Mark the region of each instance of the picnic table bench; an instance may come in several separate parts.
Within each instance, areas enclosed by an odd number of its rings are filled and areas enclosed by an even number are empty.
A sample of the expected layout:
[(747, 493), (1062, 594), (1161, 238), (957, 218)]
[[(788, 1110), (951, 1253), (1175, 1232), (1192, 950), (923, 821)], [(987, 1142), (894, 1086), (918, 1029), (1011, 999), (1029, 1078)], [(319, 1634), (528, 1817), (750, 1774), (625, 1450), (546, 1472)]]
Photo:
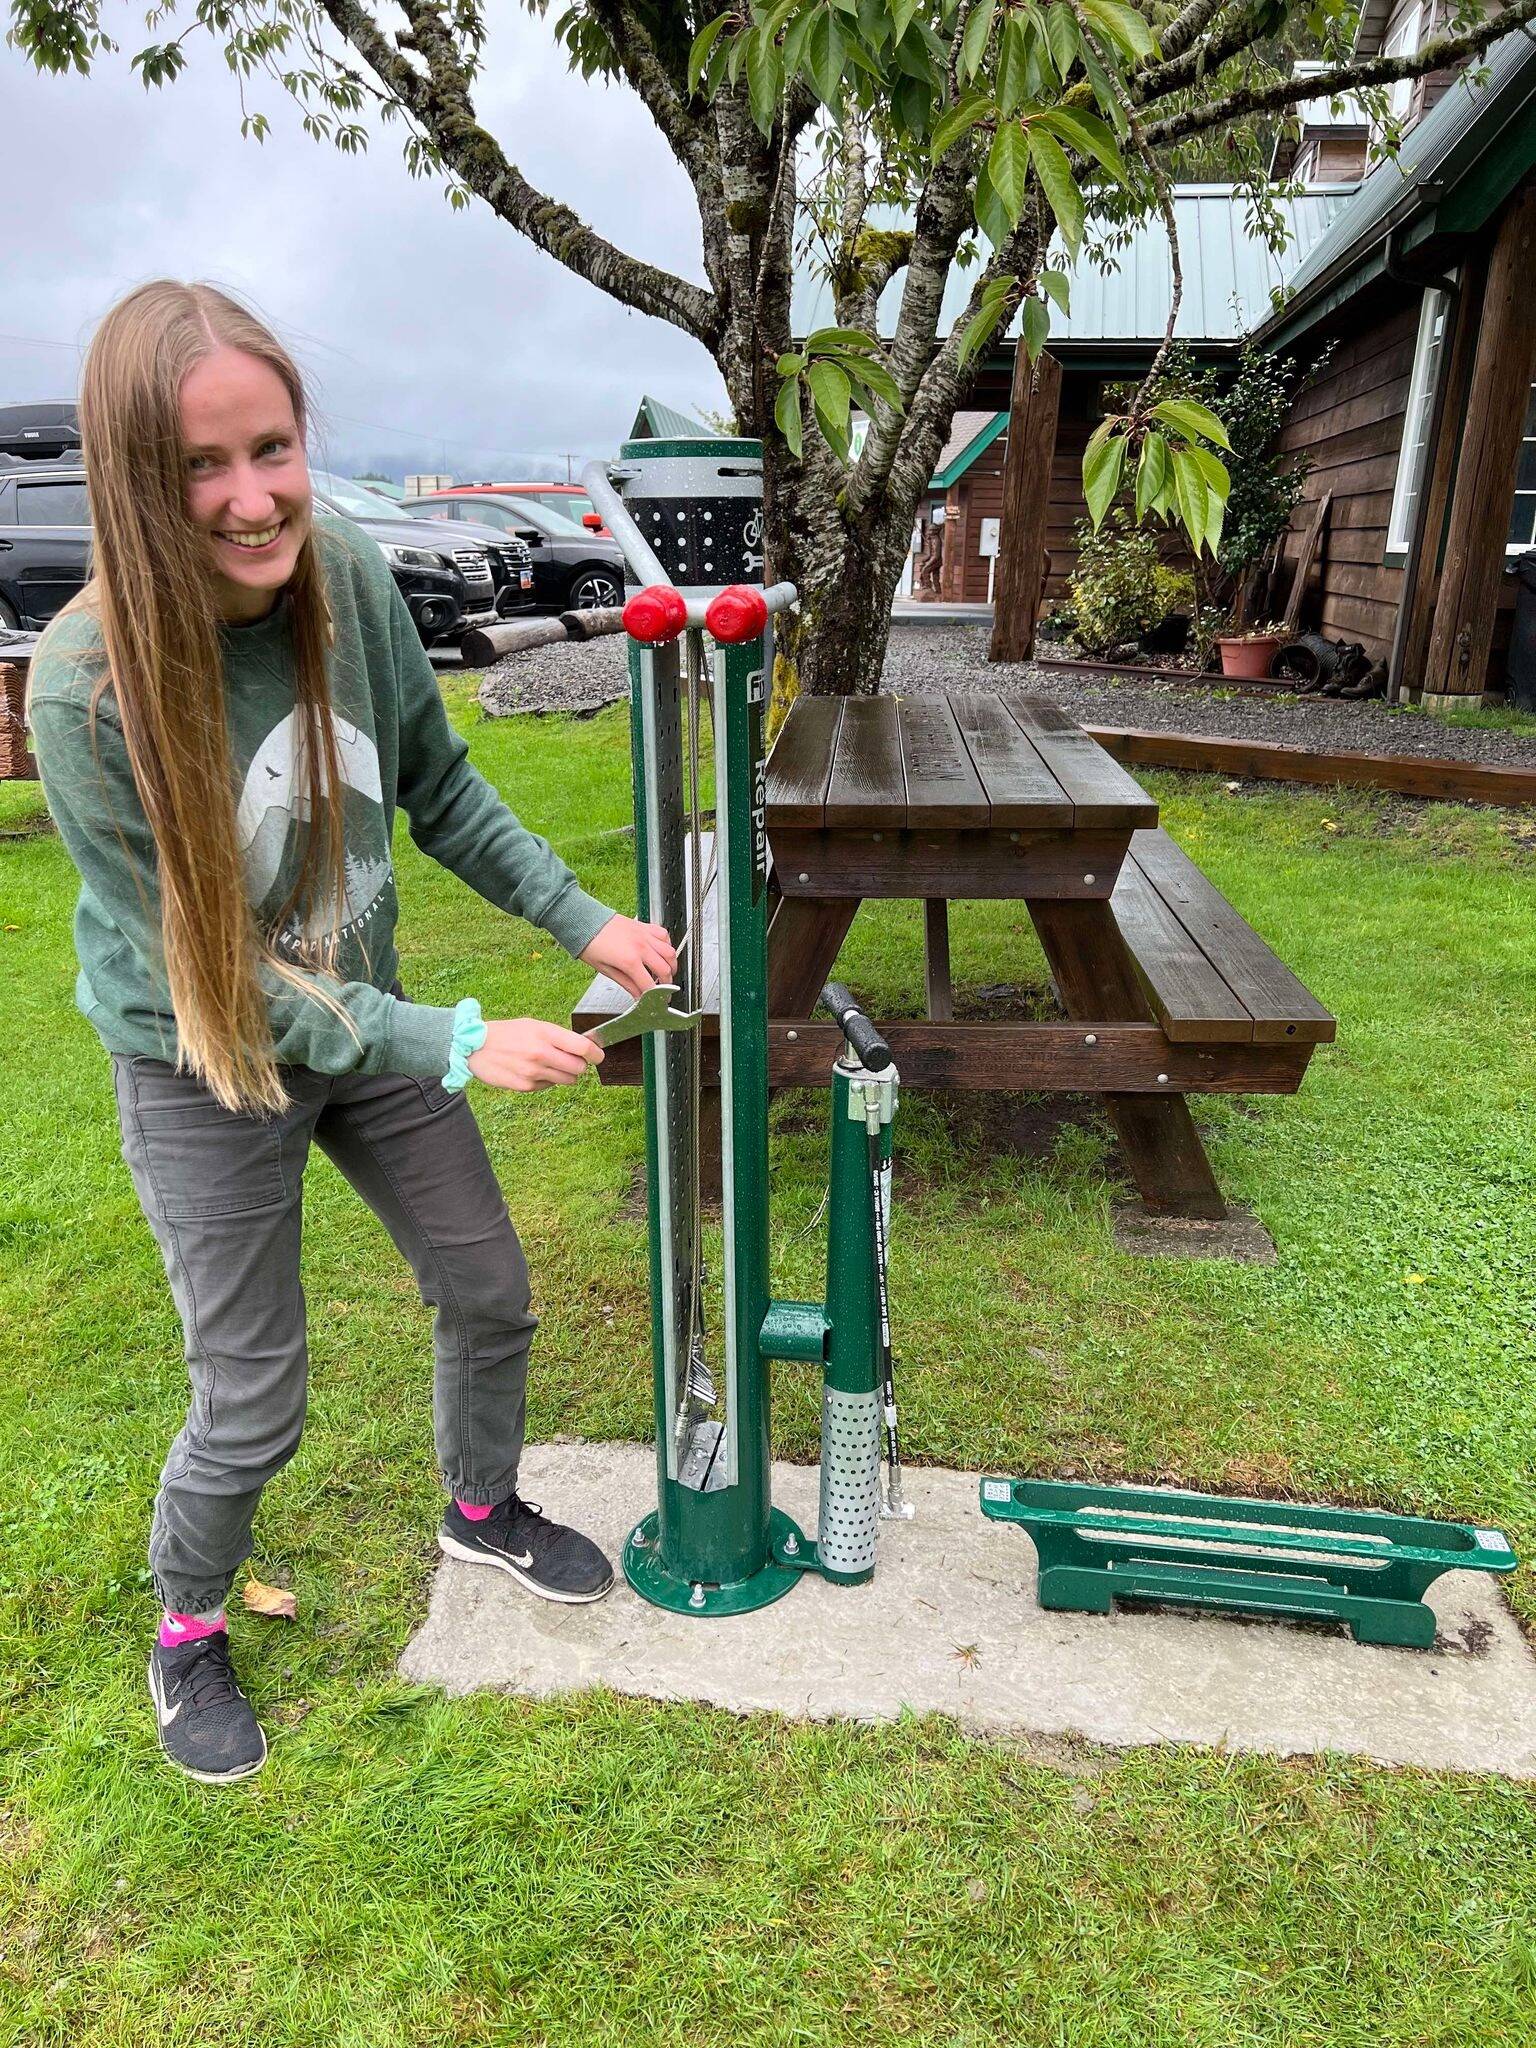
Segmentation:
[[(882, 896), (924, 901), (928, 1016), (882, 1023), (906, 1086), (1086, 1092), (1103, 1097), (1146, 1208), (1156, 1213), (1221, 1218), (1226, 1209), (1184, 1098), (1191, 1093), (1295, 1092), (1315, 1046), (1335, 1037), (1334, 1019), (1162, 829), (1154, 800), (1062, 711), (1041, 699), (978, 693), (917, 699), (803, 699), (793, 706), (767, 766), (767, 827), (773, 863), (768, 990), (770, 1083), (824, 1084), (841, 1040), (836, 1025), (811, 1016), (861, 901)], [(1022, 900), (1038, 933), (1067, 1022), (954, 1022), (949, 975), (947, 903), (970, 898)], [(585, 1030), (629, 1001), (617, 986), (598, 977), (572, 1017)], [(706, 1080), (712, 1078), (708, 1014), (716, 1011), (707, 902), (699, 924), (706, 1017)], [(599, 1072), (610, 1083), (640, 1080), (639, 1046), (613, 1047)]]

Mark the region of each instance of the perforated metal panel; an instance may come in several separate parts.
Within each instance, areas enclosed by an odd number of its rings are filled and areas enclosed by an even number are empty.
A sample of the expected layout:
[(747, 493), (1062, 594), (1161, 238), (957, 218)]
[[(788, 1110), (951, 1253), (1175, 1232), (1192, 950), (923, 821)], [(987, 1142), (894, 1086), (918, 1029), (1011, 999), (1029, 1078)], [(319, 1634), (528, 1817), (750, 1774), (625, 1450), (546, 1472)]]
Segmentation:
[(823, 1395), (822, 1446), (817, 1551), (825, 1567), (849, 1574), (873, 1569), (879, 1518), (879, 1396), (875, 1390), (853, 1393), (825, 1387)]

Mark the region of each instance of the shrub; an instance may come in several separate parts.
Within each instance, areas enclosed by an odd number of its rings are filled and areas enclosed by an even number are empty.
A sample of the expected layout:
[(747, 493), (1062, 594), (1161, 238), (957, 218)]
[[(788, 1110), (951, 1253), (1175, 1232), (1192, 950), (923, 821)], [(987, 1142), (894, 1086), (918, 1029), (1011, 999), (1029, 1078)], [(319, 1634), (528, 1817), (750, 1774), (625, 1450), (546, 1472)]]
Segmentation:
[(1160, 558), (1157, 536), (1149, 530), (1132, 525), (1124, 513), (1113, 513), (1095, 535), (1088, 521), (1080, 522), (1074, 535), (1080, 556), (1067, 592), (1075, 639), (1089, 653), (1106, 654), (1151, 632), (1173, 613), (1193, 609), (1194, 587), (1190, 575), (1168, 567)]

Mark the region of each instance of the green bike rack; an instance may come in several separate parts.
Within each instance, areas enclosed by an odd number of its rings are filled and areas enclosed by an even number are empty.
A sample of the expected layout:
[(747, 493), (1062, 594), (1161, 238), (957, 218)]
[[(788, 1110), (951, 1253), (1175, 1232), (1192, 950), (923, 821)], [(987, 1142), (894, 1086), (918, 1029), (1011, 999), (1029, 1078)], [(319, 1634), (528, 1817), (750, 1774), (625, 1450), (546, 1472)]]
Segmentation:
[(1042, 1608), (1106, 1614), (1118, 1598), (1344, 1622), (1358, 1642), (1428, 1649), (1435, 1640), (1436, 1620), (1422, 1595), (1448, 1569), (1509, 1573), (1518, 1562), (1506, 1537), (1496, 1530), (1389, 1513), (1215, 1496), (1186, 1491), (988, 1477), (981, 1481), (981, 1509), (989, 1519), (1020, 1524), (1033, 1539), (1039, 1559), (1038, 1595)]

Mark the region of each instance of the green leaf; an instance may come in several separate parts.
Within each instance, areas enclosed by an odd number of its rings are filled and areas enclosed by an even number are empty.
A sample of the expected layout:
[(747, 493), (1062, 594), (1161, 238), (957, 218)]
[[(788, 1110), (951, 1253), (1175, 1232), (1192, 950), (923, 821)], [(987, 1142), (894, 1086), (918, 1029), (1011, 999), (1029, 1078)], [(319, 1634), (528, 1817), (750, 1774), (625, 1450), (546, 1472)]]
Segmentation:
[(962, 135), (979, 122), (996, 114), (996, 104), (987, 96), (971, 96), (952, 107), (944, 114), (934, 128), (931, 147), (932, 157), (935, 162), (941, 159)]
[(903, 38), (917, 11), (921, 0), (893, 0), (890, 8), (891, 28), (891, 40), (898, 44)]
[(984, 288), (975, 314), (962, 336), (959, 357), (962, 367), (969, 362), (995, 331), (1003, 318), (1007, 301), (1015, 281), (1008, 278), (994, 278)]
[(1209, 488), (1224, 508), (1230, 492), (1231, 482), (1228, 470), (1214, 454), (1201, 447), (1191, 446), (1189, 452)]
[(996, 75), (997, 95), (1000, 110), (1005, 117), (1016, 113), (1028, 97), (1029, 52), (1027, 31), (1023, 18), (1015, 14), (1008, 18), (1002, 34)]
[(828, 443), (846, 461), (850, 440), (851, 387), (847, 375), (835, 364), (823, 360), (812, 363), (806, 373), (817, 420)]
[[(996, 11), (996, 0), (979, 0), (968, 19), (962, 39), (959, 61), (959, 77), (967, 81), (975, 76), (984, 58), (988, 40)], [(898, 42), (905, 32), (904, 28), (896, 34)]]
[(754, 122), (765, 137), (771, 133), (781, 94), (783, 82), (781, 53), (766, 24), (749, 41), (747, 64), (750, 109)]
[(824, 105), (833, 106), (838, 100), (846, 58), (846, 38), (838, 17), (829, 9), (815, 18), (807, 40), (806, 55), (810, 82)]
[(777, 358), (776, 369), (780, 377), (795, 376), (806, 367), (806, 356), (799, 352), (786, 352)]
[(802, 422), (801, 389), (798, 378), (792, 377), (782, 385), (775, 407), (775, 420), (782, 435), (792, 454), (798, 458), (802, 452)]
[(1101, 108), (1117, 135), (1124, 136), (1129, 132), (1129, 123), (1119, 91), (1089, 45), (1085, 41), (1080, 50), (1082, 64)]
[(835, 352), (842, 350), (851, 350), (862, 353), (872, 353), (878, 351), (878, 343), (864, 331), (834, 327), (826, 327), (815, 331), (807, 337), (803, 346), (808, 354)]
[(1156, 41), (1147, 20), (1132, 7), (1122, 4), (1122, 0), (1082, 0), (1082, 11), (1103, 28), (1106, 35), (1130, 57), (1139, 60), (1153, 53)]
[(1032, 124), (1027, 131), (1028, 147), (1043, 190), (1055, 216), (1067, 249), (1074, 257), (1081, 245), (1085, 214), (1083, 198), (1070, 169), (1065, 152), (1055, 138)]
[(1045, 24), (1047, 43), (1061, 80), (1066, 80), (1079, 53), (1081, 39), (1077, 21), (1065, 0), (1056, 0), (1046, 13)]
[(1205, 534), (1207, 544), (1213, 557), (1218, 554), (1226, 511), (1226, 501), (1212, 489), (1208, 494), (1209, 498)]
[(1188, 450), (1181, 449), (1173, 452), (1172, 461), (1177, 502), (1180, 516), (1196, 553), (1200, 552), (1205, 537), (1209, 499), (1208, 488), (1198, 468), (1192, 461)]
[(1126, 436), (1120, 435), (1105, 435), (1102, 440), (1097, 432), (1090, 442), (1083, 461), (1083, 479), (1084, 493), (1094, 528), (1100, 526), (1119, 488), (1127, 446)]
[(1150, 408), (1151, 416), (1164, 420), (1178, 432), (1188, 437), (1200, 436), (1228, 450), (1231, 446), (1225, 427), (1217, 415), (1208, 407), (1193, 398), (1164, 400)]
[(1029, 358), (1032, 363), (1038, 360), (1049, 336), (1050, 320), (1048, 307), (1042, 299), (1032, 296), (1025, 299), (1023, 310), (1023, 337)]
[(900, 391), (895, 379), (885, 364), (872, 357), (845, 357), (840, 360), (840, 365), (850, 380), (869, 399), (878, 398), (898, 412), (903, 410)]
[(1029, 171), (1030, 147), (1023, 130), (1018, 124), (1011, 122), (999, 128), (987, 158), (986, 170), (994, 192), (1007, 215), (1010, 229), (1017, 224), (1022, 212)]
[(1129, 174), (1111, 129), (1097, 116), (1075, 109), (1061, 107), (1045, 111), (1036, 117), (1036, 124), (1046, 128), (1082, 154), (1095, 160), (1119, 183), (1129, 183)]
[(995, 247), (1000, 247), (1011, 231), (1014, 223), (993, 187), (987, 165), (984, 161), (978, 172), (974, 188), (973, 203), (979, 226)]
[(1144, 437), (1137, 470), (1135, 493), (1135, 511), (1138, 521), (1146, 517), (1149, 511), (1155, 508), (1168, 480), (1168, 453), (1166, 443), (1160, 435), (1149, 433)]
[(1070, 287), (1068, 277), (1063, 273), (1052, 270), (1046, 270), (1039, 273), (1038, 282), (1047, 296), (1065, 316), (1070, 316)]

